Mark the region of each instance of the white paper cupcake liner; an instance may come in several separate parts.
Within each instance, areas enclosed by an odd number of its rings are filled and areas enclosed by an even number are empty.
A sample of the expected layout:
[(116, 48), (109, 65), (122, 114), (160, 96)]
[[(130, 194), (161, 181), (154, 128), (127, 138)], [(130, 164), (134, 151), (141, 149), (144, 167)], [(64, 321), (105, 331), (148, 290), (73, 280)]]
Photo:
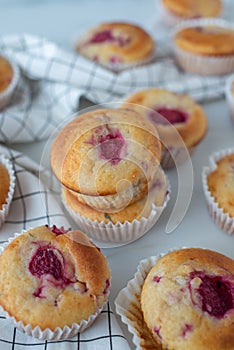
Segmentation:
[(232, 121), (234, 124), (234, 74), (227, 79), (225, 90), (226, 102), (227, 100), (230, 116)]
[(163, 206), (157, 206), (152, 203), (152, 209), (148, 217), (143, 217), (139, 220), (135, 219), (132, 222), (126, 221), (123, 223), (117, 222), (115, 225), (111, 222), (106, 223), (102, 221), (103, 222), (94, 221), (88, 218), (77, 213), (70, 208), (64, 199), (62, 194), (62, 201), (64, 206), (68, 213), (80, 228), (90, 237), (95, 240), (103, 242), (118, 243), (129, 243), (134, 241), (138, 239), (148, 232), (152, 228), (159, 218), (163, 210), (165, 209), (170, 198), (170, 186), (167, 180), (168, 185), (168, 189)]
[[(222, 75), (234, 72), (234, 54), (223, 56), (209, 56), (190, 53), (184, 50), (179, 48), (174, 44), (173, 46), (174, 54), (179, 65), (186, 71), (194, 74), (205, 75)], [(234, 30), (234, 25), (222, 19), (216, 18), (203, 18), (199, 19), (196, 19), (184, 21), (177, 26), (176, 27), (173, 34), (173, 38), (181, 30), (185, 28), (201, 26), (209, 25), (210, 26), (219, 26), (228, 29)]]
[[(103, 309), (107, 301), (99, 308), (98, 308), (95, 314), (90, 315), (88, 319), (82, 321), (78, 324), (74, 322), (71, 327), (69, 326), (65, 326), (62, 328), (58, 327), (54, 330), (47, 328), (43, 331), (39, 326), (33, 327), (29, 324), (25, 325), (22, 321), (18, 321), (11, 315), (9, 315), (7, 311), (1, 306), (0, 307), (1, 311), (5, 314), (7, 320), (23, 333), (38, 339), (43, 340), (52, 340), (56, 341), (64, 339), (72, 338), (79, 333), (83, 332), (87, 328), (92, 325), (92, 324)], [(24, 230), (20, 233), (15, 233), (14, 236), (10, 237), (8, 241), (0, 245), (0, 255), (3, 251), (14, 239), (30, 229), (31, 228)], [(107, 293), (107, 299), (110, 292), (110, 286)]]
[(3, 155), (0, 155), (0, 164), (1, 164), (7, 169), (10, 179), (10, 184), (7, 197), (6, 199), (6, 203), (2, 205), (2, 209), (0, 211), (0, 227), (4, 222), (7, 215), (9, 211), (13, 196), (15, 187), (15, 176), (12, 163), (11, 164), (10, 160)]
[(234, 153), (234, 147), (233, 149), (229, 148), (230, 149), (223, 150), (219, 152), (217, 152), (210, 156), (209, 161), (209, 165), (203, 168), (202, 177), (202, 181), (204, 193), (207, 204), (208, 210), (210, 215), (214, 221), (222, 230), (231, 235), (234, 235), (234, 217), (230, 217), (229, 213), (224, 213), (222, 208), (220, 208), (218, 203), (217, 203), (209, 190), (207, 180), (208, 175), (212, 172), (217, 168), (217, 162), (224, 157), (230, 154)]
[(136, 347), (136, 350), (148, 350), (159, 349), (156, 344), (152, 337), (144, 320), (140, 302), (141, 297), (141, 293), (144, 282), (150, 270), (161, 257), (168, 253), (182, 248), (176, 248), (168, 251), (168, 252), (159, 254), (156, 256), (152, 256), (141, 261), (140, 261), (133, 279), (128, 282), (127, 286), (120, 291), (115, 301), (116, 313), (120, 315), (122, 322), (126, 324), (130, 333), (133, 335), (133, 342)]
[(7, 60), (10, 64), (12, 68), (13, 72), (13, 76), (12, 80), (7, 88), (7, 89), (0, 93), (0, 110), (2, 109), (9, 103), (13, 93), (16, 87), (20, 77), (20, 70), (18, 66), (14, 61), (13, 59), (5, 55), (4, 53), (0, 52), (0, 56), (1, 56)]

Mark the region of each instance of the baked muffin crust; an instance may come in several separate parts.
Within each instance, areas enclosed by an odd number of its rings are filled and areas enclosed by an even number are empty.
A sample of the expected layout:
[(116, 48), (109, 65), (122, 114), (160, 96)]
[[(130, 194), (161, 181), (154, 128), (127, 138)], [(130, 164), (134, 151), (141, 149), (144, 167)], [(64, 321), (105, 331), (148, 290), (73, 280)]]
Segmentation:
[(89, 30), (80, 40), (77, 45), (76, 50), (82, 55), (101, 64), (117, 64), (134, 63), (148, 58), (154, 52), (155, 43), (149, 34), (139, 26), (130, 23), (118, 22), (111, 22), (109, 23), (103, 23)]

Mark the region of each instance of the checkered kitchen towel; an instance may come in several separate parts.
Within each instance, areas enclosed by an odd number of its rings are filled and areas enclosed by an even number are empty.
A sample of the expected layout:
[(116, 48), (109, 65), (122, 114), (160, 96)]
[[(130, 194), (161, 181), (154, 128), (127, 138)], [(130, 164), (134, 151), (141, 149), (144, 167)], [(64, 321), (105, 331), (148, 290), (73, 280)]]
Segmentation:
[[(54, 194), (46, 188), (43, 184), (39, 184), (38, 176), (39, 170), (39, 166), (28, 158), (19, 153), (4, 147), (0, 145), (0, 153), (8, 157), (13, 163), (16, 179), (16, 185), (13, 200), (11, 204), (10, 211), (3, 226), (0, 229), (0, 243), (4, 242), (15, 233), (20, 233), (22, 229), (27, 229), (31, 227), (47, 224), (50, 225), (55, 224), (58, 226), (71, 227), (62, 210)], [(0, 311), (0, 350), (26, 350), (24, 349), (44, 350), (130, 350), (129, 346), (121, 331), (114, 314), (108, 304), (90, 328), (71, 339), (58, 341), (41, 341), (28, 336), (15, 329), (13, 325), (6, 320), (4, 314)]]
[(18, 85), (10, 105), (0, 112), (0, 141), (7, 142), (30, 142), (46, 138), (54, 132), (62, 120), (72, 115), (78, 108), (80, 95), (83, 95), (94, 103), (112, 102), (120, 99), (136, 90), (157, 86), (179, 92), (189, 94), (199, 101), (222, 96), (225, 84), (225, 77), (202, 77), (185, 74), (178, 69), (174, 62), (167, 44), (168, 39), (157, 43), (157, 55), (155, 60), (152, 64), (127, 70), (116, 74), (101, 67), (97, 64), (89, 61), (76, 54), (62, 49), (55, 44), (42, 38), (25, 34), (0, 37), (0, 50), (10, 55), (20, 65), (22, 72), (22, 78)]

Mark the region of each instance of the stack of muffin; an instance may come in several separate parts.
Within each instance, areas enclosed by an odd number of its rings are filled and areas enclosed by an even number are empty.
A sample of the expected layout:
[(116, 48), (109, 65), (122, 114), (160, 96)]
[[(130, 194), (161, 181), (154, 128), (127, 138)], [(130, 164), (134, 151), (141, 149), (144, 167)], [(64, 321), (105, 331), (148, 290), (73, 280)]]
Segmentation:
[(168, 185), (164, 172), (160, 168), (161, 146), (158, 134), (152, 123), (136, 112), (125, 109), (101, 109), (88, 112), (76, 118), (64, 127), (57, 136), (52, 146), (51, 153), (51, 165), (54, 173), (62, 184), (63, 201), (66, 208), (82, 229), (98, 240), (123, 243), (137, 239), (152, 227), (165, 204), (168, 191)]

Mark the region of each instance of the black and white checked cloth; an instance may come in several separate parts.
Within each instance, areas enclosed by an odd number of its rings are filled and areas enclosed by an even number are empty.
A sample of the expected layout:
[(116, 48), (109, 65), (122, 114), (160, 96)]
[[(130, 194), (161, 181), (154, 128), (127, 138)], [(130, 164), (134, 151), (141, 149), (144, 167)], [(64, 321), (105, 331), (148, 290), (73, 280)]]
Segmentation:
[[(54, 193), (50, 191), (40, 183), (38, 178), (39, 166), (28, 158), (21, 154), (3, 146), (0, 146), (0, 153), (8, 157), (13, 163), (16, 179), (16, 185), (13, 200), (11, 204), (10, 211), (3, 226), (0, 229), (0, 243), (5, 242), (14, 233), (20, 233), (22, 229), (26, 229), (36, 226), (46, 224), (50, 225), (54, 224), (68, 228), (70, 225), (64, 214)], [(15, 329), (13, 325), (6, 320), (3, 313), (0, 311), (0, 350), (21, 350), (25, 349), (48, 350), (130, 350), (129, 346), (118, 324), (114, 313), (107, 303), (107, 305), (92, 325), (92, 326), (82, 333), (71, 339), (58, 341), (41, 341), (28, 336)]]
[(23, 74), (13, 97), (11, 104), (0, 113), (0, 141), (7, 142), (31, 142), (47, 138), (65, 118), (74, 113), (78, 108), (80, 95), (83, 95), (94, 103), (105, 103), (120, 100), (134, 91), (155, 86), (189, 94), (197, 100), (202, 101), (223, 96), (225, 81), (225, 77), (201, 77), (183, 73), (176, 65), (171, 55), (168, 37), (157, 42), (157, 54), (153, 63), (140, 67), (132, 68), (116, 74), (101, 67), (97, 64), (89, 61), (78, 55), (60, 48), (55, 44), (43, 38), (25, 34), (0, 37), (0, 50), (11, 56), (21, 67)]

